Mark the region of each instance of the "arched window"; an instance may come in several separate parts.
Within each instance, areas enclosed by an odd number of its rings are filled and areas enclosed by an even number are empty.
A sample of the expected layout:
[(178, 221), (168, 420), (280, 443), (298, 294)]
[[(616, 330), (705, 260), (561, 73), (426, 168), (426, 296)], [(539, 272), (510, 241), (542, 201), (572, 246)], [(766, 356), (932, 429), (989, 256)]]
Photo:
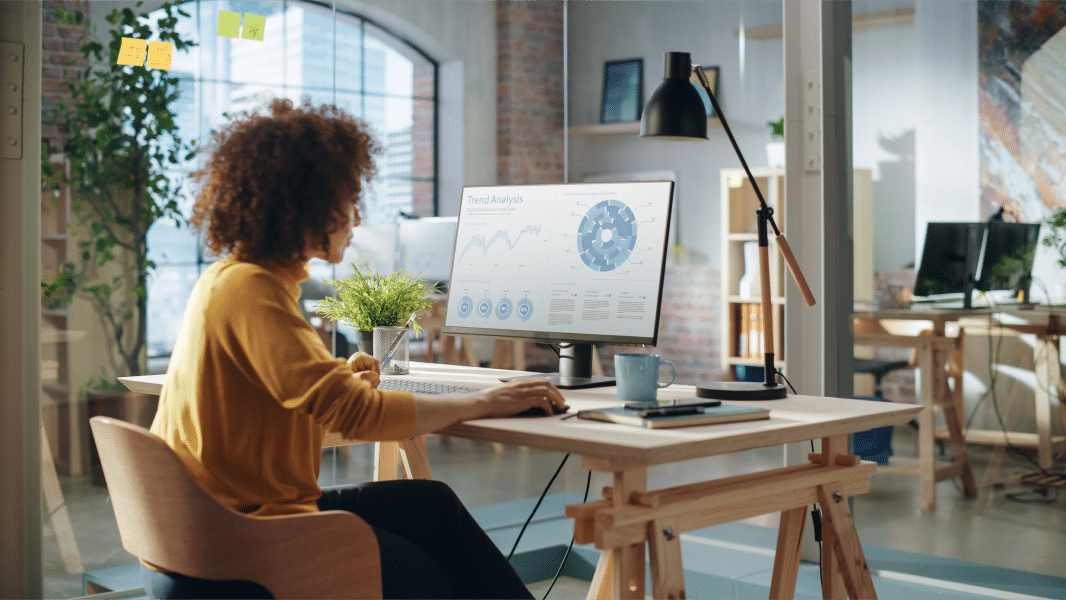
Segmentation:
[[(177, 119), (182, 139), (206, 142), (212, 131), (240, 112), (261, 106), (272, 97), (288, 98), (297, 103), (308, 97), (313, 104), (333, 103), (370, 123), (386, 151), (378, 159), (378, 177), (366, 192), (364, 223), (370, 225), (391, 223), (403, 213), (424, 216), (437, 214), (437, 140), (436, 125), (438, 65), (425, 52), (369, 19), (328, 3), (300, 1), (192, 0), (179, 5), (190, 17), (179, 17), (178, 30), (199, 45), (187, 52), (174, 54), (171, 74), (181, 79)], [(193, 283), (209, 261), (193, 231), (169, 222), (158, 222), (149, 233), (149, 258), (158, 265), (149, 284), (148, 357), (169, 357)], [(264, 16), (263, 41), (218, 35), (219, 11)], [(175, 181), (185, 180), (196, 163), (178, 165), (171, 174)], [(183, 210), (188, 211), (193, 199), (193, 188), (187, 188)]]

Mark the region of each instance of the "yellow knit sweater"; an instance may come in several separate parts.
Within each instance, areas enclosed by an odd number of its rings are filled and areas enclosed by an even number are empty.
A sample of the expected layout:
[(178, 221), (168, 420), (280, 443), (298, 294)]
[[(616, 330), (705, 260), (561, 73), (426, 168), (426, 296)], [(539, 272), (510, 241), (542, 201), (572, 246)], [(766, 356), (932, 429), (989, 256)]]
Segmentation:
[(412, 435), (416, 414), (414, 398), (408, 393), (378, 391), (356, 376), (345, 360), (333, 358), (299, 309), (299, 283), (309, 276), (304, 265), (252, 264), (229, 257), (216, 262), (201, 275), (191, 295), (174, 350), (151, 431), (171, 445), (198, 481), (225, 505), (261, 516), (316, 511), (321, 492), (317, 483), (324, 430), (337, 431), (347, 438), (371, 441), (404, 439)]

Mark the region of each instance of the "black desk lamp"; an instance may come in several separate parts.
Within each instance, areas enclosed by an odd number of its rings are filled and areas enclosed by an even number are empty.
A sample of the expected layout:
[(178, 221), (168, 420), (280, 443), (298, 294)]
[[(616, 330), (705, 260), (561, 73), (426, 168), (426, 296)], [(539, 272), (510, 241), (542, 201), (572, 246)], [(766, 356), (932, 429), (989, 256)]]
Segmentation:
[(768, 247), (768, 226), (773, 228), (778, 246), (808, 306), (814, 306), (815, 300), (787, 243), (773, 219), (773, 209), (768, 206), (750, 170), (709, 85), (705, 74), (700, 66), (691, 64), (690, 53), (668, 52), (665, 58), (665, 78), (654, 91), (644, 108), (641, 123), (641, 137), (673, 141), (707, 140), (707, 118), (703, 101), (689, 79), (693, 72), (707, 93), (714, 110), (730, 140), (744, 170), (760, 202), (760, 207), (757, 212), (759, 256), (765, 374), (765, 383), (749, 382), (706, 382), (697, 386), (697, 397), (731, 400), (764, 400), (784, 398), (788, 393), (785, 385), (777, 382), (777, 372), (774, 363), (774, 342)]

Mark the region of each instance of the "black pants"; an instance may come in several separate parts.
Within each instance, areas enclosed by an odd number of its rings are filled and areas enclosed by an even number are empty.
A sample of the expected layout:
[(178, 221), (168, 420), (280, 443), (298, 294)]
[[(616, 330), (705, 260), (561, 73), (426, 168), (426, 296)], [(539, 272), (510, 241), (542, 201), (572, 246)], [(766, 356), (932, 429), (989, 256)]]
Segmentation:
[[(499, 550), (480, 527), (448, 486), (438, 481), (403, 480), (369, 483), (325, 489), (318, 503), (320, 510), (344, 510), (357, 514), (373, 528), (379, 544), (384, 598), (533, 598)], [(269, 597), (267, 590), (251, 582), (217, 582), (142, 569), (149, 596), (155, 598), (256, 598)]]

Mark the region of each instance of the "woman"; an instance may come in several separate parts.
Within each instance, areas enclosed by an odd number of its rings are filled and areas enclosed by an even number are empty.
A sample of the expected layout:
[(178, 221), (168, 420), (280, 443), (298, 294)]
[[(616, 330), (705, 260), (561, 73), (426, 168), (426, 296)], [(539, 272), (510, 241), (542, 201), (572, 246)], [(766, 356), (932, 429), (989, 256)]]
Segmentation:
[[(375, 173), (371, 156), (380, 150), (364, 124), (336, 107), (293, 106), (289, 100), (274, 100), (265, 114), (245, 113), (212, 137), (207, 164), (193, 176), (203, 186), (193, 209), (192, 225), (203, 231), (207, 247), (223, 257), (201, 275), (191, 295), (171, 361), (152, 430), (175, 450), (199, 482), (223, 503), (246, 514), (262, 516), (339, 509), (357, 513), (374, 528), (380, 548), (385, 597), (529, 597), (528, 591), (497, 549), (446, 485), (433, 481), (377, 482), (322, 492), (317, 484), (324, 431), (364, 440), (399, 440), (429, 433), (462, 420), (511, 415), (536, 406), (551, 415), (551, 406), (565, 402), (555, 387), (543, 381), (519, 381), (475, 393), (435, 396), (376, 390), (380, 367), (373, 357), (359, 352), (348, 360), (334, 358), (299, 310), (299, 283), (308, 277), (307, 262), (314, 257), (338, 264), (360, 219), (357, 207), (366, 181)], [(158, 595), (220, 597), (228, 593), (263, 595), (262, 587), (235, 589), (146, 568), (146, 588)]]

